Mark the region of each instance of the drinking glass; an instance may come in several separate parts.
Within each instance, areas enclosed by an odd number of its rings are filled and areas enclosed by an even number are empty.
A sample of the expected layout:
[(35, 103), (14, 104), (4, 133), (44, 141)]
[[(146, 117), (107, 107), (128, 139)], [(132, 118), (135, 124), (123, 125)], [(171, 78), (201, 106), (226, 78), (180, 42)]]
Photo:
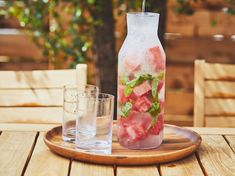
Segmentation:
[(85, 93), (89, 95), (97, 96), (99, 91), (98, 87), (93, 85), (86, 85), (84, 89), (83, 90), (75, 85), (65, 85), (64, 88), (64, 93), (63, 112), (62, 132), (62, 139), (65, 141), (69, 142), (73, 142), (75, 141), (76, 127), (76, 121), (77, 103), (77, 94), (80, 93)]
[(114, 96), (109, 94), (100, 93), (97, 97), (92, 96), (85, 94), (78, 94), (78, 107), (77, 111), (76, 134), (76, 145), (77, 149), (87, 152), (102, 154), (111, 154), (112, 146), (112, 124), (113, 116), (114, 100)]

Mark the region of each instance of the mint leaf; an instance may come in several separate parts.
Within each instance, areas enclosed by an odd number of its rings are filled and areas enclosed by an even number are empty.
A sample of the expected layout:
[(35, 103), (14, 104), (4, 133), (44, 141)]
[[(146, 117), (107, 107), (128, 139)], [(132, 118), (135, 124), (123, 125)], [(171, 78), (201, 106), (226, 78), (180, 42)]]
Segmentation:
[(124, 89), (124, 93), (125, 97), (127, 97), (132, 93), (133, 89), (132, 87), (128, 86), (127, 85)]
[(128, 86), (133, 88), (134, 87), (142, 83), (143, 81), (148, 80), (152, 80), (153, 79), (152, 75), (148, 74), (144, 74), (142, 75), (138, 75), (137, 77), (130, 81), (125, 84), (128, 85)]
[(158, 86), (158, 82), (159, 82), (158, 78), (154, 78), (152, 82), (152, 94), (154, 101), (157, 97), (158, 99), (158, 89), (157, 91)]
[(128, 76), (124, 75), (122, 75), (120, 79), (120, 81), (122, 85), (126, 85), (126, 84), (129, 80), (128, 81)]
[(160, 80), (162, 80), (164, 77), (164, 71), (162, 71), (158, 74), (157, 78)]
[(158, 114), (160, 113), (160, 103), (158, 102), (154, 102), (151, 106), (148, 111), (152, 116), (152, 121), (151, 119), (150, 125), (148, 129), (148, 130), (152, 128), (156, 123), (158, 118)]
[(127, 117), (129, 114), (132, 108), (132, 103), (128, 102), (127, 102), (121, 106), (120, 116), (121, 115), (123, 117)]

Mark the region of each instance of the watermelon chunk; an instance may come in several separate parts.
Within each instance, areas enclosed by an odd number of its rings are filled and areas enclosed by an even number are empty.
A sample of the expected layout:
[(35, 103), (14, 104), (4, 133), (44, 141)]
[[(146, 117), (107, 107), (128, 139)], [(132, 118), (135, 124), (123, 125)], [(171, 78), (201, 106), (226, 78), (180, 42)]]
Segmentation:
[(158, 119), (156, 124), (150, 129), (150, 133), (154, 135), (158, 135), (161, 130), (162, 130), (164, 125), (164, 121), (163, 114), (162, 113), (158, 115)]
[(143, 95), (151, 90), (151, 86), (148, 81), (144, 81), (143, 83), (135, 87), (134, 87), (133, 91), (137, 97), (139, 97)]
[(126, 130), (130, 138), (128, 138), (132, 141), (135, 141), (140, 140), (146, 137), (147, 135), (146, 130), (142, 127), (144, 126), (137, 124), (139, 125), (133, 125), (126, 128)]
[(137, 98), (137, 99), (134, 105), (136, 109), (140, 112), (146, 112), (150, 107), (152, 103), (146, 96), (144, 96)]
[(146, 57), (149, 59), (150, 65), (151, 63), (156, 71), (161, 71), (165, 69), (165, 61), (161, 53), (161, 51), (159, 47), (160, 46), (155, 46), (157, 47), (150, 48), (148, 53), (150, 53), (150, 57)]
[(158, 84), (158, 88), (157, 89), (159, 93), (161, 89), (162, 89), (163, 85), (163, 80), (159, 80)]
[(123, 85), (119, 85), (118, 88), (118, 102), (122, 104), (123, 103), (127, 102), (128, 100), (126, 96), (125, 98), (124, 91), (124, 86)]
[(127, 71), (129, 73), (133, 73), (133, 74), (137, 72), (140, 68), (141, 67), (140, 63), (136, 62), (136, 60), (128, 58), (129, 59), (125, 59), (123, 64), (125, 71)]

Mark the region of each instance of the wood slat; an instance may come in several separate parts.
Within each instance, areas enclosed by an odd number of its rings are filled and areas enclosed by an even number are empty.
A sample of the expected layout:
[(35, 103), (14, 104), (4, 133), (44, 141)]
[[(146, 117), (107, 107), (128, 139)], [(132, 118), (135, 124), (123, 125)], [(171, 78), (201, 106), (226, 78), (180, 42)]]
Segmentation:
[(191, 92), (176, 91), (172, 91), (168, 90), (170, 91), (166, 91), (165, 109), (166, 114), (186, 115), (192, 115), (193, 113), (193, 93)]
[(218, 135), (202, 135), (202, 144), (198, 152), (200, 160), (208, 176), (221, 175), (226, 175), (231, 176), (229, 175), (234, 175), (235, 171), (235, 156), (234, 154), (222, 136)]
[(218, 81), (206, 81), (205, 84), (205, 95), (206, 97), (223, 98), (235, 98), (235, 82)]
[(205, 123), (204, 118), (204, 82), (204, 67), (205, 61), (203, 60), (196, 60), (195, 63), (194, 78), (195, 82), (194, 87), (194, 126), (204, 126)]
[(226, 139), (233, 151), (235, 154), (235, 135), (226, 135), (225, 137)]
[(181, 126), (193, 126), (193, 116), (191, 115), (192, 116), (188, 115), (179, 115), (169, 114), (165, 114), (164, 117), (164, 122), (168, 124), (171, 124)]
[(205, 79), (222, 80), (235, 80), (235, 67), (234, 65), (224, 64), (213, 64), (209, 63), (211, 64), (206, 63), (204, 67), (205, 70), (207, 70), (203, 73), (205, 74), (204, 77)]
[(37, 107), (33, 108), (29, 107), (16, 107), (2, 108), (1, 106), (0, 111), (0, 122), (3, 123), (33, 123), (50, 124), (61, 123), (62, 121), (62, 116), (63, 108), (61, 107)]
[(193, 155), (184, 159), (177, 161), (165, 164), (162, 164), (160, 167), (161, 172), (161, 176), (197, 176), (202, 176), (204, 175), (202, 171), (195, 155)]
[(62, 125), (60, 124), (34, 124), (18, 123), (0, 123), (0, 131), (47, 131), (55, 127), (56, 126)]
[(214, 116), (216, 117), (211, 116), (207, 117), (206, 115), (205, 119), (205, 123), (207, 127), (235, 127), (235, 116), (221, 116), (219, 117), (217, 116), (218, 117)]
[(235, 135), (235, 128), (219, 128), (207, 127), (209, 128), (203, 127), (186, 127), (202, 135), (206, 134), (211, 135)]
[(145, 166), (133, 167), (135, 166), (131, 167), (124, 167), (118, 166), (117, 169), (117, 174), (115, 175), (120, 176), (159, 176), (159, 172), (158, 171), (157, 166)]
[(3, 89), (1, 90), (0, 88), (0, 106), (62, 106), (63, 104), (63, 89)]
[(235, 116), (235, 99), (205, 99), (205, 115), (214, 116)]
[(40, 133), (40, 134), (36, 143), (36, 145), (27, 168), (26, 169), (25, 176), (30, 176), (35, 175), (42, 176), (46, 175), (47, 176), (65, 176), (68, 174), (69, 164), (69, 159), (66, 159), (55, 154), (50, 151), (47, 147), (43, 141), (43, 137), (44, 133)]
[(21, 175), (21, 174), (26, 163), (26, 161), (29, 155), (34, 142), (36, 136), (36, 132), (7, 132), (3, 131), (0, 137), (0, 152), (1, 150), (0, 159), (0, 175), (5, 175), (10, 176)]
[(71, 167), (70, 176), (102, 176), (114, 176), (114, 170), (112, 166), (97, 165), (93, 164), (84, 163), (76, 161), (73, 161)]
[(76, 71), (75, 69), (73, 70), (60, 70), (32, 71), (1, 71), (0, 74), (0, 88), (3, 89), (18, 88), (16, 89), (23, 88), (61, 88), (63, 85), (68, 84), (75, 84), (76, 82), (76, 78), (75, 80), (76, 75)]

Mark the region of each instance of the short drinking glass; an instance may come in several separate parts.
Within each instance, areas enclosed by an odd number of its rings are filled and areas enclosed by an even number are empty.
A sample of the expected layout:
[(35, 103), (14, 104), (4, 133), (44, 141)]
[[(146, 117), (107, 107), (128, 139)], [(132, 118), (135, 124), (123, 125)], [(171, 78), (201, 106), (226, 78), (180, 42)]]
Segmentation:
[(76, 134), (76, 147), (80, 150), (87, 152), (102, 154), (111, 154), (112, 146), (112, 124), (113, 116), (114, 96), (109, 94), (100, 93), (97, 97), (92, 97), (85, 94), (78, 94), (78, 107), (77, 111)]
[(64, 95), (63, 110), (63, 114), (62, 133), (62, 137), (64, 141), (71, 142), (75, 142), (76, 126), (76, 122), (77, 102), (77, 94), (80, 93), (87, 93), (85, 94), (97, 96), (99, 91), (98, 87), (93, 85), (86, 85), (84, 89), (83, 90), (78, 88), (76, 85), (65, 85), (64, 88)]

